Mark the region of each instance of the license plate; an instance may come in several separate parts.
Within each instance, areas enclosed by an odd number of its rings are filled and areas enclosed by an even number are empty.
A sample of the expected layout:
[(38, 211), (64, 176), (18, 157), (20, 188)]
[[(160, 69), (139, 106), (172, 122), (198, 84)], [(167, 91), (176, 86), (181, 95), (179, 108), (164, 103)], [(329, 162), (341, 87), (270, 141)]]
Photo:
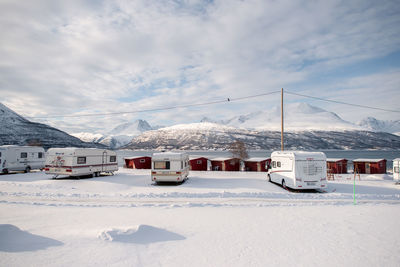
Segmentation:
[(314, 185), (317, 183), (315, 182), (307, 182), (308, 187), (309, 186)]

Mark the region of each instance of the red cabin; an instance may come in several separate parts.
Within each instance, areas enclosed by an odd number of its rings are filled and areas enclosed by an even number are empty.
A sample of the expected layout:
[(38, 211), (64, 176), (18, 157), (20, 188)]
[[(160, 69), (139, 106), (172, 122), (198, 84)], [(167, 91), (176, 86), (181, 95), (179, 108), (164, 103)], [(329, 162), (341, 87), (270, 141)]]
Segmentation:
[(263, 172), (267, 171), (266, 168), (266, 164), (268, 164), (269, 165), (271, 161), (271, 158), (250, 158), (244, 161), (245, 169), (247, 171)]
[(126, 168), (139, 169), (151, 169), (151, 157), (145, 156), (140, 156), (138, 157), (134, 157), (124, 158), (125, 162)]
[(347, 172), (347, 164), (348, 160), (346, 159), (331, 158), (327, 158), (327, 172), (333, 174), (346, 174)]
[(353, 159), (354, 170), (361, 174), (385, 174), (386, 172), (386, 159), (355, 159), (354, 161)]
[(213, 171), (239, 171), (240, 169), (240, 159), (236, 158), (215, 158), (211, 160), (211, 166)]
[(207, 171), (208, 163), (208, 159), (204, 157), (190, 157), (190, 162), (189, 160), (190, 166), (190, 170), (197, 171)]

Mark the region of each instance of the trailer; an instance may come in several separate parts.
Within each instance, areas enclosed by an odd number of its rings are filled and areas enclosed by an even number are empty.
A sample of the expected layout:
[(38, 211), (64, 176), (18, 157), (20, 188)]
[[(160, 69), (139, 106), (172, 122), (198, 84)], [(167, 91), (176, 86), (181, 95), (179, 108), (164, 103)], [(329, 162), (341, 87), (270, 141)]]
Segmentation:
[(186, 180), (189, 174), (189, 156), (185, 153), (181, 153), (166, 152), (162, 153), (155, 153), (152, 155), (152, 159), (151, 180), (157, 183), (162, 182), (173, 182), (180, 183)]
[(45, 152), (42, 147), (30, 146), (4, 145), (0, 147), (0, 172), (5, 174), (11, 171), (22, 171), (29, 172), (34, 169), (43, 169), (45, 166)]
[(269, 181), (282, 185), (285, 189), (286, 187), (294, 189), (323, 189), (327, 187), (326, 155), (322, 152), (287, 151), (276, 151), (271, 154), (271, 164), (269, 165), (267, 174)]
[(77, 148), (72, 147), (68, 148), (50, 148), (46, 154), (46, 163), (45, 170), (46, 174), (52, 174), (54, 179), (61, 175), (66, 175), (74, 177), (81, 176), (86, 176), (86, 175), (98, 177), (102, 173), (114, 174), (112, 173), (118, 170), (118, 166), (116, 152), (110, 150), (91, 148)]
[(397, 181), (398, 182), (400, 182), (400, 158), (397, 158), (393, 160), (393, 179)]

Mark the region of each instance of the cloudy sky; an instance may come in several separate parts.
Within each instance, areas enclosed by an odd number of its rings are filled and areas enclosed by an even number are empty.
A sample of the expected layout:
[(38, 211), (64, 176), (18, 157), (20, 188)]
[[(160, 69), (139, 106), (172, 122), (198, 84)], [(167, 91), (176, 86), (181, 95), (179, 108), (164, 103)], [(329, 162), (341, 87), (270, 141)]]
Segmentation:
[[(121, 123), (141, 118), (153, 124), (166, 125), (199, 121), (204, 116), (221, 119), (261, 110), (268, 110), (280, 104), (280, 95), (276, 94), (205, 106), (110, 116), (53, 118), (49, 116), (133, 111), (216, 101), (262, 94), (283, 89), (293, 92), (341, 101), (396, 110), (400, 110), (400, 1), (341, 1), (335, 0), (307, 1), (269, 1), (265, 0), (235, 1), (188, 0), (86, 1), (40, 1), (0, 0), (0, 102), (24, 116), (49, 118), (31, 119), (46, 122), (69, 132), (109, 130)], [(338, 113), (343, 119), (355, 122), (369, 115), (386, 120), (400, 119), (400, 113), (363, 109), (288, 95), (285, 102), (305, 102)]]

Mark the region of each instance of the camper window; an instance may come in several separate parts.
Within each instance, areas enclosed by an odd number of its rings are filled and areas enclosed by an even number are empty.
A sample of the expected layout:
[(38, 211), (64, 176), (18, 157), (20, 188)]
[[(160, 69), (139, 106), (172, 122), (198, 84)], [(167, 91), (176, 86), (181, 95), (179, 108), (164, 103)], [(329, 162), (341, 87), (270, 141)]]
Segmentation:
[(42, 152), (38, 152), (38, 158), (43, 158), (43, 153)]
[(168, 161), (155, 161), (154, 164), (154, 169), (170, 169), (170, 162)]
[(110, 162), (116, 162), (116, 156), (110, 156)]
[(276, 162), (274, 161), (272, 161), (272, 168), (276, 168)]
[(280, 168), (281, 166), (281, 162), (279, 160), (277, 163), (277, 167)]
[(181, 169), (183, 169), (183, 161), (181, 161)]
[(77, 160), (77, 164), (85, 164), (86, 162), (86, 157), (78, 157)]
[(0, 153), (0, 158), (1, 156), (1, 151)]
[(19, 157), (23, 158), (27, 158), (27, 152), (21, 152), (21, 156)]

